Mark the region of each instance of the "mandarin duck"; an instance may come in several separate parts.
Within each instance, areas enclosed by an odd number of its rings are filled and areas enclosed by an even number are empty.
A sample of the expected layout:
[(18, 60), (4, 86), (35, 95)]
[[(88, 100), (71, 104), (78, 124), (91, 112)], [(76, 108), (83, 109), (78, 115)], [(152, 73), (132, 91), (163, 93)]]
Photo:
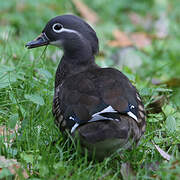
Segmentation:
[(95, 151), (95, 157), (101, 159), (112, 154), (118, 150), (123, 148), (126, 149), (131, 148), (133, 143), (137, 144), (141, 137), (145, 131), (145, 110), (140, 96), (137, 90), (123, 73), (116, 69), (112, 68), (100, 68), (95, 62), (95, 56), (99, 50), (99, 45), (97, 35), (91, 26), (82, 19), (73, 15), (63, 15), (53, 18), (48, 22), (40, 35), (34, 40), (25, 45), (29, 49), (47, 45), (53, 45), (62, 48), (64, 52), (56, 71), (53, 105), (52, 109), (56, 124), (62, 132), (68, 131), (75, 139), (78, 138), (82, 148), (87, 149), (90, 155)]

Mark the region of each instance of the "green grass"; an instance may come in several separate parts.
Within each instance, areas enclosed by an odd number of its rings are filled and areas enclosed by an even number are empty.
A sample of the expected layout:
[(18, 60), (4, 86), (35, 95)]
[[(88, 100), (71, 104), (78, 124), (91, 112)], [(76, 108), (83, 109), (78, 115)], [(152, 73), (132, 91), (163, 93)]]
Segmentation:
[[(154, 78), (158, 79), (162, 82), (171, 81), (175, 78), (180, 78), (180, 53), (179, 49), (180, 39), (179, 32), (180, 26), (179, 22), (180, 16), (179, 10), (180, 4), (178, 0), (170, 1), (166, 0), (163, 6), (158, 0), (144, 1), (139, 0), (133, 1), (87, 0), (85, 1), (88, 5), (99, 13), (101, 21), (95, 28), (100, 39), (100, 48), (104, 55), (103, 60), (101, 56), (97, 56), (97, 63), (101, 65), (115, 66), (111, 55), (118, 50), (107, 46), (107, 41), (112, 39), (112, 30), (116, 28), (129, 32), (139, 31), (143, 29), (132, 25), (129, 20), (127, 14), (132, 11), (145, 15), (147, 11), (153, 16), (153, 19), (157, 19), (159, 13), (163, 8), (167, 8), (169, 24), (169, 34), (167, 38), (162, 40), (154, 40), (151, 46), (141, 51), (136, 51), (142, 60), (142, 65), (136, 72), (125, 66), (122, 71), (131, 79), (138, 89), (144, 101), (146, 107), (153, 101), (153, 97), (163, 95), (165, 96), (166, 102), (162, 108), (162, 112), (155, 114), (149, 114), (147, 121), (147, 125), (146, 132), (138, 147), (129, 152), (124, 152), (124, 158), (122, 159), (116, 154), (106, 159), (102, 162), (89, 161), (86, 156), (81, 156), (76, 147), (69, 139), (64, 138), (54, 124), (54, 120), (51, 113), (52, 106), (54, 79), (55, 71), (63, 52), (54, 47), (48, 47), (44, 53), (44, 48), (39, 48), (32, 50), (28, 50), (23, 46), (39, 34), (48, 20), (57, 15), (70, 12), (78, 14), (71, 1), (59, 0), (42, 0), (16, 1), (7, 0), (1, 2), (0, 13), (0, 122), (0, 126), (5, 126), (14, 129), (16, 122), (22, 122), (21, 127), (16, 134), (8, 136), (16, 138), (11, 146), (5, 146), (4, 141), (4, 137), (0, 134), (0, 156), (17, 159), (29, 173), (30, 179), (118, 179), (123, 178), (120, 171), (122, 162), (130, 162), (131, 165), (138, 179), (178, 179), (180, 172), (180, 91), (178, 82), (173, 86), (168, 86), (167, 83), (159, 85), (153, 85), (150, 81)], [(156, 150), (152, 142), (156, 143), (160, 147), (173, 157), (168, 163)], [(155, 163), (159, 166), (154, 170), (149, 166)], [(12, 179), (12, 176), (5, 176), (6, 179)]]

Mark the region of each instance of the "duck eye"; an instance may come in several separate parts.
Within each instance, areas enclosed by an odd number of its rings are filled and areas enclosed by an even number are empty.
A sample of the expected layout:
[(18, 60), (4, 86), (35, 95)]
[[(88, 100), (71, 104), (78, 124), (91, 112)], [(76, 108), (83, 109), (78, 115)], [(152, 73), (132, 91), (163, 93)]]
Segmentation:
[(54, 24), (52, 28), (54, 32), (58, 33), (61, 32), (62, 27), (63, 28), (62, 24), (58, 23)]

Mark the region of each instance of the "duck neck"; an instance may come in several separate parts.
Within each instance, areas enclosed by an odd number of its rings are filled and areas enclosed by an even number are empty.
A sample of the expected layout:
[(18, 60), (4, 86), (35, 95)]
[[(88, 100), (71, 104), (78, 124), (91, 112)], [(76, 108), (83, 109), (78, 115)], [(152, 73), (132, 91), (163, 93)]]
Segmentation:
[(64, 52), (64, 60), (65, 58), (67, 62), (71, 64), (78, 65), (87, 64), (88, 62), (88, 61), (92, 60), (93, 56), (92, 48), (89, 42), (90, 41), (88, 41), (80, 35), (74, 34), (70, 37), (66, 38), (66, 42), (65, 40), (63, 44)]
[(88, 41), (80, 35), (72, 34), (72, 36), (67, 36), (65, 41), (63, 43), (64, 54), (59, 64), (56, 72), (55, 87), (56, 87), (63, 82), (64, 79), (68, 77), (84, 71), (90, 68), (97, 67), (96, 63), (95, 65), (95, 60), (93, 52), (92, 47)]
[[(88, 69), (91, 69), (97, 67), (96, 63), (95, 65), (95, 60), (94, 56), (88, 57), (81, 57), (84, 59), (79, 59), (79, 56), (72, 56), (75, 58), (71, 58), (65, 54), (64, 55), (63, 57), (62, 57), (60, 62), (56, 71), (55, 82), (55, 88), (60, 84), (68, 77), (79, 73), (84, 71)], [(76, 58), (78, 59), (75, 59)]]

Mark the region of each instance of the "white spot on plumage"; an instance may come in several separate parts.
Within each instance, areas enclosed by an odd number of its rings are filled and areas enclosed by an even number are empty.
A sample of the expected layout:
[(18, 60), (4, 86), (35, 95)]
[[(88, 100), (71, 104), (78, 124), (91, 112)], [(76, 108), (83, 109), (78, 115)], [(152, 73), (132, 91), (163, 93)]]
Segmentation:
[(87, 122), (92, 122), (102, 120), (116, 120), (117, 122), (117, 119), (115, 119), (107, 117), (102, 116), (101, 114), (106, 113), (116, 113), (118, 112), (111, 107), (113, 106), (109, 106), (107, 107), (101, 111), (96, 113), (92, 115), (92, 119), (91, 119)]
[(136, 116), (131, 112), (130, 111), (126, 113), (128, 114), (128, 115), (138, 122), (138, 120)]
[(111, 107), (113, 106), (109, 106), (107, 107), (101, 111), (96, 113), (91, 116), (94, 117), (100, 114), (105, 113), (114, 113), (118, 112)]
[[(120, 121), (117, 119), (115, 119), (107, 117), (102, 116), (101, 114), (106, 113), (115, 113), (119, 112), (115, 110), (111, 107), (113, 106), (109, 106), (104, 109), (92, 115), (92, 118), (87, 122), (92, 122), (104, 120), (113, 120)], [(138, 122), (139, 122), (137, 118), (133, 113), (129, 111), (130, 112), (127, 112), (128, 115)], [(71, 132), (72, 134), (75, 130), (79, 125), (78, 123), (74, 123), (76, 124), (72, 127)], [(74, 121), (74, 118), (71, 116), (68, 118)], [(131, 107), (131, 109), (135, 108), (134, 105), (131, 105), (130, 109)]]
[(91, 122), (103, 120), (115, 120), (112, 118), (110, 118), (99, 115), (95, 115), (97, 116), (92, 117), (92, 119), (91, 119), (87, 122)]
[(79, 125), (78, 123), (75, 123), (73, 127), (71, 128), (71, 132), (72, 134)]
[(69, 119), (74, 121), (74, 119), (71, 115), (69, 118)]
[[(87, 122), (93, 122), (103, 120), (116, 120), (117, 122), (117, 119), (109, 118), (102, 116), (98, 114), (95, 115), (97, 116), (92, 116), (92, 118)], [(73, 133), (79, 125), (80, 124), (76, 123), (75, 124), (71, 129), (71, 133)], [(74, 121), (74, 118), (72, 117), (70, 117), (68, 118)]]

